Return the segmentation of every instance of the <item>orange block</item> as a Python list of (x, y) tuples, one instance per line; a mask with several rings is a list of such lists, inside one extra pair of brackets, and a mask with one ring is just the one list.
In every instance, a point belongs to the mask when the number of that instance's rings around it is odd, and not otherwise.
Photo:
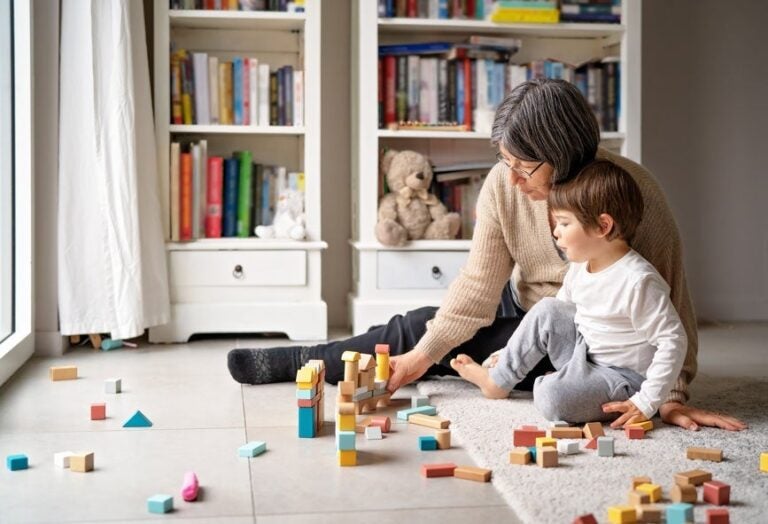
[(106, 403), (95, 403), (90, 405), (90, 414), (91, 420), (104, 420), (106, 417)]
[(645, 430), (641, 427), (629, 426), (625, 428), (625, 433), (628, 439), (644, 439), (645, 434)]
[(454, 470), (458, 467), (453, 463), (442, 463), (440, 464), (423, 464), (421, 468), (421, 475), (428, 478), (441, 477), (448, 477), (453, 476)]
[(492, 471), (488, 469), (470, 466), (459, 466), (454, 469), (454, 477), (481, 482), (490, 482)]
[(542, 437), (546, 437), (546, 431), (533, 428), (530, 426), (525, 426), (522, 428), (513, 430), (513, 446), (518, 447), (532, 447), (536, 445), (536, 439)]

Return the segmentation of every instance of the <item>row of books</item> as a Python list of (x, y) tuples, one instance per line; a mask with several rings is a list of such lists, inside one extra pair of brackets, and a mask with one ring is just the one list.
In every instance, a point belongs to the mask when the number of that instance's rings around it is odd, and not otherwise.
[(461, 125), (466, 130), (489, 132), (495, 109), (512, 89), (524, 81), (537, 78), (560, 78), (575, 84), (587, 99), (595, 113), (603, 131), (617, 131), (620, 110), (620, 62), (615, 58), (575, 65), (553, 60), (537, 60), (523, 64), (513, 64), (487, 59), (450, 59), (423, 55), (384, 55), (379, 58), (379, 129), (396, 128), (401, 122), (418, 122), (429, 126), (449, 122)]
[(389, 18), (393, 17), (404, 18), (462, 19), (472, 19), (483, 20), (491, 10), (495, 2), (491, 0), (378, 0), (378, 13), (381, 18)]
[(283, 190), (291, 189), (304, 193), (304, 173), (288, 172), (286, 167), (255, 162), (250, 151), (238, 151), (227, 157), (208, 155), (206, 139), (196, 142), (186, 143), (172, 142), (170, 153), (170, 237), (172, 241), (188, 241), (201, 238), (240, 237), (253, 237), (256, 225), (272, 225), (277, 199)]
[(203, 52), (188, 52), (182, 48), (171, 53), (171, 124), (202, 125), (220, 124), (224, 125), (303, 126), (304, 114), (303, 108), (304, 82), (303, 71), (295, 70), (290, 64), (272, 71), (270, 65), (255, 58), (235, 57), (231, 61), (221, 60), (217, 57)]
[(433, 167), (434, 177), (431, 190), (444, 203), (448, 210), (459, 214), (461, 218), (461, 226), (456, 238), (463, 239), (471, 239), (473, 234), (476, 221), (476, 207), (479, 194), (486, 175), (494, 165), (491, 163), (469, 163)]
[(170, 0), (170, 8), (178, 10), (197, 10), (266, 11), (302, 12), (304, 9), (305, 0), (195, 0)]
[(561, 12), (560, 19), (564, 22), (608, 23), (621, 23), (621, 17), (622, 11), (621, 0), (561, 0), (561, 4), (560, 8)]

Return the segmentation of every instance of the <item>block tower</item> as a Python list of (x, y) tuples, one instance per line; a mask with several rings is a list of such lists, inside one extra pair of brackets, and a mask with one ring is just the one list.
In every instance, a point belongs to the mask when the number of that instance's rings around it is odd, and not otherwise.
[(324, 390), (325, 368), (323, 360), (311, 360), (299, 370), (296, 377), (297, 389), (298, 421), (298, 437), (303, 438), (314, 438), (321, 430), (324, 418)]
[(357, 460), (355, 424), (356, 426), (356, 406), (354, 399), (357, 395), (359, 380), (359, 364), (361, 357), (360, 352), (346, 351), (342, 354), (342, 359), (345, 363), (344, 380), (339, 382), (336, 413), (336, 444), (339, 466), (356, 466)]

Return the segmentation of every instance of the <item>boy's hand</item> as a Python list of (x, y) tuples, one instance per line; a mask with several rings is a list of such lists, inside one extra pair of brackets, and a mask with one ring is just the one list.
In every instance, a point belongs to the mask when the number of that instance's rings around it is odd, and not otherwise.
[(429, 368), (433, 364), (431, 360), (421, 352), (413, 350), (402, 355), (390, 357), (390, 377), (387, 385), (387, 389), (390, 393), (394, 393), (399, 388), (421, 377)]
[(610, 428), (617, 428), (636, 423), (642, 422), (647, 420), (646, 416), (629, 400), (621, 402), (610, 402), (602, 405), (603, 412), (608, 413), (617, 412), (623, 414), (610, 424)]
[(730, 431), (739, 431), (747, 429), (747, 424), (738, 419), (727, 415), (685, 405), (678, 402), (669, 401), (663, 404), (659, 409), (660, 416), (665, 423), (679, 426), (689, 430), (696, 431), (702, 426), (718, 427)]

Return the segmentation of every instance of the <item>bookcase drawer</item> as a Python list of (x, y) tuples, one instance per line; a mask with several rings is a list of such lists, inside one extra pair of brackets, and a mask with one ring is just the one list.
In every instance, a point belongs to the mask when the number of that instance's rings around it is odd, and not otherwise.
[(307, 263), (306, 252), (302, 250), (294, 251), (172, 251), (169, 258), (171, 282), (171, 286), (302, 286), (307, 284)]
[(446, 288), (458, 274), (460, 269), (465, 264), (469, 252), (458, 251), (379, 251), (377, 255), (377, 289), (441, 289)]

